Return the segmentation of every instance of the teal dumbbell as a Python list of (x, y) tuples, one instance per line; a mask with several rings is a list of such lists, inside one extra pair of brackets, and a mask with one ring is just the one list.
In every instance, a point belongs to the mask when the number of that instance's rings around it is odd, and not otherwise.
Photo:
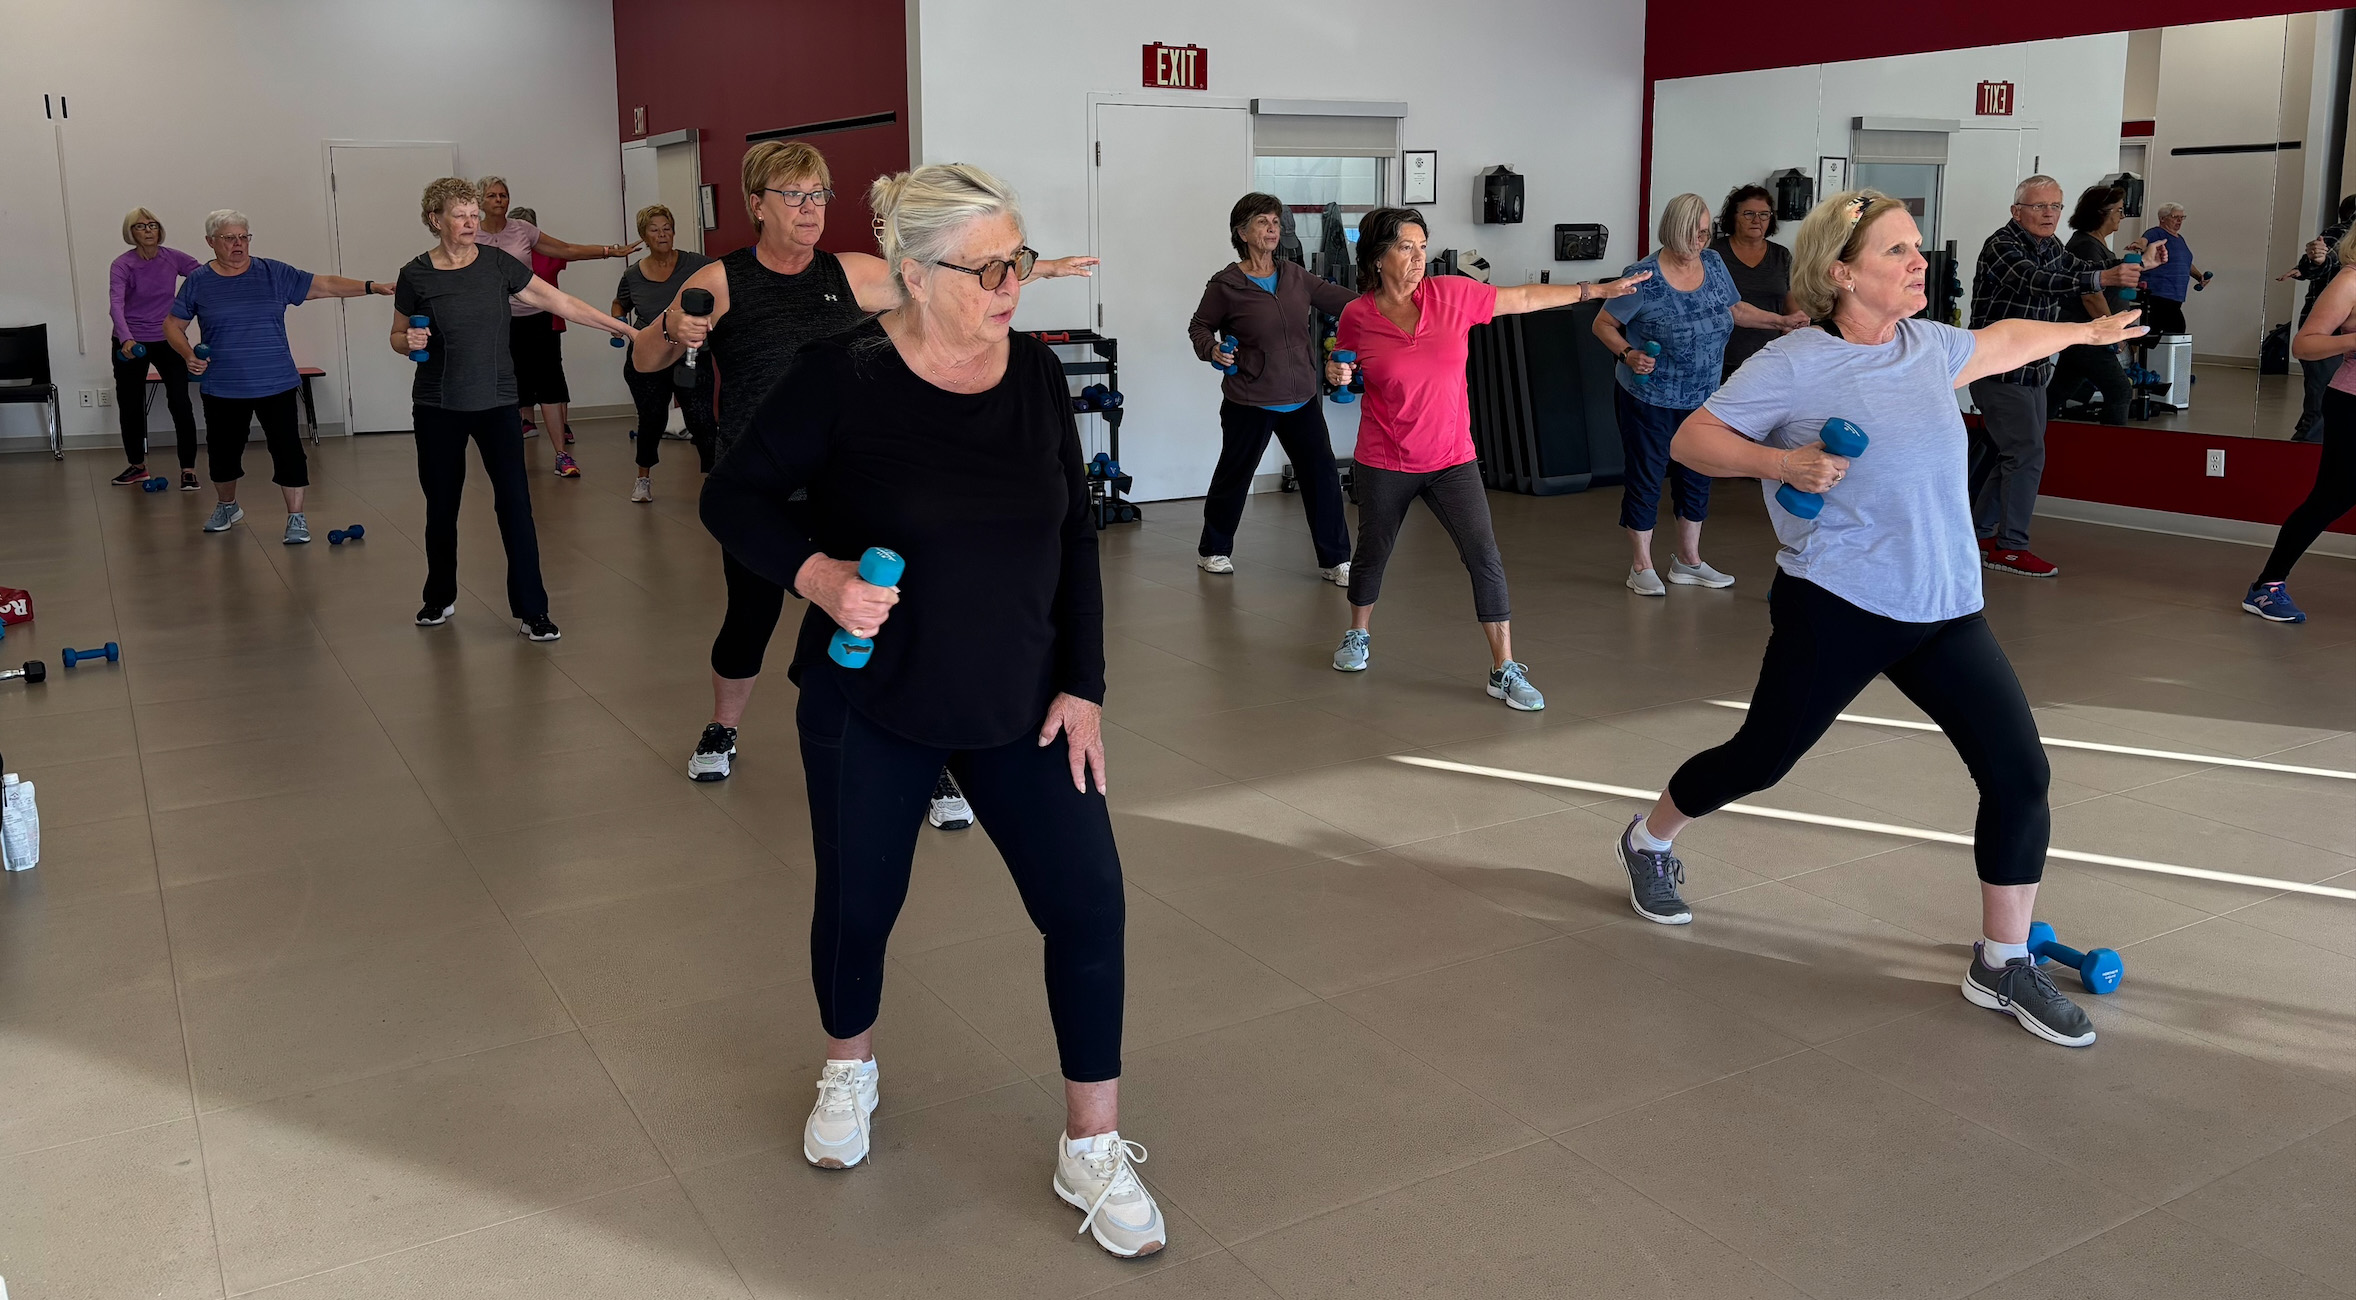
[(61, 660), (66, 668), (71, 669), (81, 660), (94, 660), (102, 658), (109, 662), (119, 661), (120, 653), (118, 644), (110, 641), (98, 649), (77, 651), (71, 648), (64, 649), (61, 653)]
[[(1350, 383), (1346, 386), (1335, 390), (1331, 395), (1331, 400), (1338, 404), (1350, 404), (1356, 402), (1363, 391), (1363, 369), (1354, 369)], [(1357, 355), (1352, 349), (1336, 349), (1331, 354), (1333, 361), (1356, 367)]]
[[(1239, 343), (1234, 335), (1226, 335), (1221, 338), (1219, 347), (1214, 353), (1222, 351), (1232, 356), (1236, 356)], [(1233, 362), (1222, 365), (1214, 359), (1210, 364), (1222, 373), (1231, 375), (1237, 372), (1238, 366)]]
[[(1855, 424), (1835, 416), (1825, 422), (1820, 437), (1825, 450), (1851, 460), (1863, 454), (1869, 443), (1867, 436)], [(1776, 502), (1796, 518), (1815, 520), (1824, 506), (1823, 494), (1804, 492), (1787, 483), (1779, 486), (1776, 493)]]
[(2114, 950), (2098, 948), (2083, 952), (2059, 943), (2051, 926), (2044, 922), (2032, 922), (2027, 946), (2040, 965), (2054, 960), (2077, 971), (2082, 986), (2090, 993), (2101, 995), (2115, 991), (2123, 980), (2123, 961)]
[[(1648, 356), (1656, 359), (1661, 355), (1662, 349), (1660, 343), (1656, 340), (1648, 340), (1638, 349)], [(1639, 385), (1647, 385), (1649, 378), (1649, 373), (1634, 373), (1635, 382)]]
[[(883, 547), (870, 547), (862, 555), (858, 569), (858, 578), (874, 587), (896, 587), (905, 570), (906, 561), (897, 553)], [(846, 669), (861, 669), (870, 661), (874, 648), (873, 638), (853, 636), (847, 629), (838, 628), (829, 642), (829, 657)]]
[(131, 356), (136, 359), (143, 359), (148, 355), (146, 345), (141, 342), (134, 342), (131, 349)]
[[(408, 319), (409, 327), (415, 329), (430, 329), (430, 317), (423, 315), (411, 315)], [(409, 357), (413, 362), (422, 364), (430, 358), (430, 351), (426, 349), (418, 349), (410, 352)]]
[[(2141, 251), (2130, 251), (2124, 255), (2123, 261), (2127, 264), (2140, 267), (2143, 260)], [(2130, 302), (2136, 301), (2139, 295), (2139, 289), (2135, 287), (2125, 287), (2120, 292), (2121, 301)]]
[(363, 539), (365, 535), (365, 527), (360, 524), (353, 524), (347, 528), (331, 530), (328, 535), (331, 546), (339, 546), (345, 542)]

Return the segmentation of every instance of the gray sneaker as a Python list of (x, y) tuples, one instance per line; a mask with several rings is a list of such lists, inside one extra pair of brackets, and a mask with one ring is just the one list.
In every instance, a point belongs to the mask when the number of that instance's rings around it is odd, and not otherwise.
[(1516, 661), (1508, 661), (1502, 668), (1494, 669), (1488, 677), (1487, 692), (1491, 697), (1505, 701), (1510, 709), (1522, 711), (1540, 711), (1546, 707), (1543, 695), (1526, 678), (1526, 666)]
[(1722, 589), (1734, 585), (1735, 581), (1733, 577), (1715, 569), (1706, 562), (1688, 565), (1673, 556), (1670, 571), (1669, 582), (1681, 585), (1694, 585), (1715, 589)]
[(234, 502), (220, 502), (203, 527), (203, 531), (209, 533), (224, 532), (243, 519), (244, 513), (241, 506)]
[(1681, 861), (1671, 852), (1652, 852), (1635, 847), (1630, 836), (1644, 815), (1638, 814), (1617, 842), (1617, 858), (1629, 877), (1632, 905), (1637, 914), (1647, 920), (1666, 925), (1682, 925), (1691, 923), (1693, 913), (1678, 893), (1678, 886), (1684, 882), (1684, 869)]
[(2096, 1035), (2086, 1014), (2058, 990), (2032, 957), (2014, 958), (1998, 968), (1984, 964), (1980, 943), (1975, 940), (1972, 960), (1960, 989), (1967, 1000), (1980, 1007), (2010, 1014), (2025, 1030), (2048, 1041), (2070, 1047), (2084, 1047), (2096, 1042)]
[(1629, 590), (1641, 596), (1654, 597), (1666, 596), (1666, 587), (1654, 569), (1636, 569), (1632, 568), (1625, 583)]
[(1351, 629), (1346, 632), (1333, 657), (1332, 665), (1337, 671), (1352, 672), (1364, 671), (1368, 666), (1370, 658), (1370, 631)]
[(312, 539), (307, 526), (307, 522), (303, 513), (294, 513), (289, 516), (282, 544), (291, 546), (309, 543)]

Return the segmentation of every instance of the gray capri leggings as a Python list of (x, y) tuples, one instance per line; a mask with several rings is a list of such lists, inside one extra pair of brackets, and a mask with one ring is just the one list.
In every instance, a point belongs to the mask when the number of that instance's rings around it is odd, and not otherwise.
[(1412, 473), (1358, 464), (1353, 471), (1353, 494), (1359, 513), (1356, 549), (1352, 562), (1348, 598), (1353, 606), (1370, 606), (1377, 602), (1385, 568), (1409, 506), (1419, 497), (1447, 531), (1473, 582), (1477, 620), (1486, 624), (1510, 621), (1510, 599), (1477, 462), (1468, 461), (1436, 472)]

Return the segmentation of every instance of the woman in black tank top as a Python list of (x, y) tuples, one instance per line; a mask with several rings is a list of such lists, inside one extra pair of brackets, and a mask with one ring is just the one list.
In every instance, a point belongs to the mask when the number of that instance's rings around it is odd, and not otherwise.
[[(744, 156), (740, 177), (757, 240), (694, 273), (653, 327), (641, 331), (632, 362), (639, 371), (665, 370), (694, 347), (713, 364), (718, 392), (715, 461), (734, 445), (754, 413), (805, 344), (849, 329), (898, 302), (888, 265), (870, 252), (830, 253), (817, 248), (834, 194), (824, 156), (807, 143), (770, 141), (754, 145)], [(782, 611), (786, 590), (752, 573), (723, 552), (728, 607), (711, 655), (715, 709), (688, 763), (688, 775), (699, 782), (727, 779), (735, 751), (736, 733)], [(951, 829), (971, 824), (971, 815), (944, 772), (930, 815), (933, 825)], [(1037, 262), (1031, 279), (1090, 274), (1097, 258), (1074, 257)], [(679, 300), (698, 288), (713, 296), (710, 316), (688, 317)]]

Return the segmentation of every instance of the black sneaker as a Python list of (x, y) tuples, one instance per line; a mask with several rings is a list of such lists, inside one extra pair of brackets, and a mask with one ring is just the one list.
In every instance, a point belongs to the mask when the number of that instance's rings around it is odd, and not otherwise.
[(151, 476), (143, 467), (129, 467), (110, 481), (113, 486), (138, 486)]
[(414, 620), (417, 626), (438, 626), (444, 623), (454, 614), (455, 604), (439, 607), (428, 604), (420, 608)]
[(2070, 1047), (2085, 1047), (2095, 1042), (2097, 1036), (2084, 1012), (2063, 995), (2031, 957), (2013, 958), (1998, 969), (1984, 964), (1980, 943), (1975, 941), (1972, 959), (1960, 991), (1976, 1006), (2011, 1014), (2025, 1030), (2048, 1041)]
[(731, 771), (731, 763), (736, 751), (737, 729), (714, 722), (707, 724), (687, 765), (688, 776), (696, 782), (713, 782), (727, 779)]
[(519, 619), (519, 633), (534, 642), (550, 642), (560, 639), (562, 633), (545, 613)]
[(932, 827), (944, 830), (959, 830), (969, 828), (973, 823), (973, 816), (970, 806), (948, 770), (945, 766), (939, 774), (926, 818)]
[(1630, 836), (1643, 817), (1639, 813), (1617, 843), (1617, 859), (1629, 876), (1632, 905), (1637, 914), (1647, 920), (1666, 925), (1682, 925), (1691, 923), (1692, 913), (1677, 891), (1685, 878), (1682, 862), (1671, 852), (1651, 852), (1635, 847)]

